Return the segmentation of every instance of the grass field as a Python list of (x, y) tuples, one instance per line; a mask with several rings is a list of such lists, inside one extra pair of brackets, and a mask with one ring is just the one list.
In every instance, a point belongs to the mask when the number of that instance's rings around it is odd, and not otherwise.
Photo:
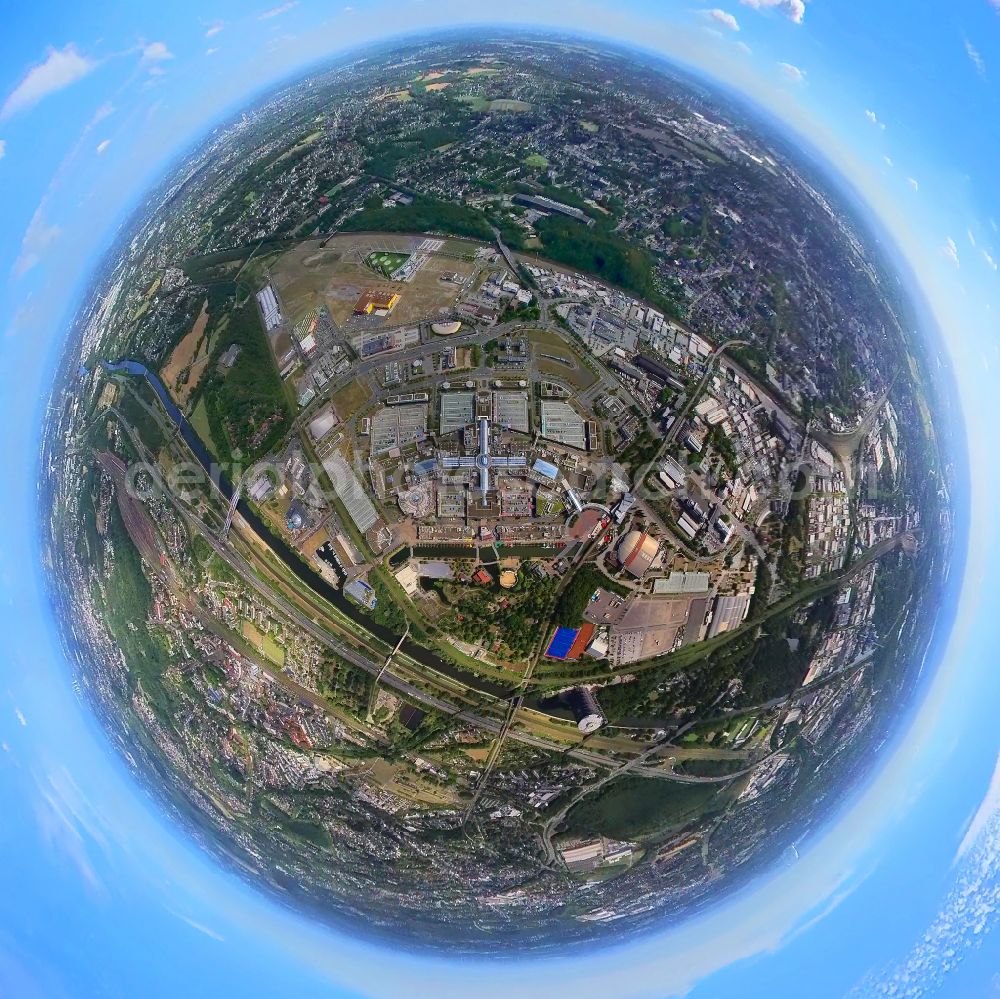
[(359, 379), (351, 382), (336, 392), (331, 399), (335, 412), (342, 422), (349, 420), (363, 409), (370, 399), (370, 391), (365, 381)]
[(565, 831), (577, 835), (606, 835), (614, 838), (629, 839), (656, 834), (683, 826), (708, 812), (723, 807), (726, 797), (717, 784), (683, 784), (629, 775), (615, 780), (600, 792), (586, 798), (568, 813)]
[(262, 633), (251, 621), (244, 621), (242, 625), (242, 633), (244, 638), (253, 646), (279, 667), (283, 667), (285, 660), (285, 650), (271, 635)]
[(480, 95), (462, 95), (457, 98), (460, 103), (467, 105), (472, 111), (480, 113), (485, 112), (501, 113), (508, 112), (526, 112), (532, 110), (532, 104), (521, 101), (510, 99), (497, 99), (491, 100)]
[[(305, 241), (285, 252), (271, 267), (271, 277), (293, 322), (299, 322), (321, 306), (327, 308), (336, 323), (346, 323), (350, 318), (359, 296), (367, 290), (389, 288), (390, 284), (368, 261), (378, 251), (405, 260), (423, 239), (409, 233), (382, 232), (376, 239), (345, 233), (332, 237), (324, 249), (319, 249), (315, 241)], [(456, 287), (438, 279), (443, 275), (458, 273), (465, 279), (475, 272), (474, 244), (448, 240), (446, 244), (449, 255), (470, 247), (468, 260), (432, 253), (417, 274), (402, 289), (396, 284), (393, 289), (402, 292), (402, 299), (394, 311), (392, 318), (402, 324), (416, 321), (455, 305)], [(385, 225), (413, 224), (412, 234), (426, 231), (431, 219), (426, 215), (408, 216), (411, 207), (379, 210), (370, 215), (364, 212), (348, 221), (360, 229), (369, 223), (381, 231)]]
[(489, 109), (492, 112), (526, 112), (532, 110), (532, 104), (523, 101), (512, 99), (498, 99), (490, 102)]
[(209, 449), (213, 455), (218, 455), (218, 449), (211, 432), (211, 428), (209, 422), (204, 399), (201, 399), (192, 413), (189, 421), (200, 439)]
[(488, 110), (490, 106), (490, 102), (487, 98), (477, 95), (463, 95), (458, 98), (459, 102), (466, 105), (474, 112), (483, 112)]
[(333, 840), (328, 830), (318, 822), (310, 820), (301, 820), (282, 817), (277, 820), (280, 827), (288, 838), (301, 841), (323, 850), (330, 850), (333, 846)]
[(538, 369), (540, 373), (569, 383), (578, 390), (588, 389), (596, 380), (596, 376), (588, 369), (581, 364), (570, 366), (543, 357), (538, 363)]
[(185, 406), (191, 393), (196, 387), (207, 366), (212, 350), (212, 340), (204, 336), (209, 321), (208, 300), (206, 299), (192, 328), (175, 347), (161, 373), (161, 379), (181, 407)]
[(409, 259), (409, 254), (394, 252), (379, 251), (371, 253), (367, 259), (368, 265), (379, 274), (387, 279)]
[(432, 782), (416, 774), (404, 765), (386, 760), (374, 760), (368, 766), (368, 773), (375, 782), (390, 792), (408, 799), (420, 805), (435, 807), (453, 805), (456, 800), (454, 792), (446, 788), (438, 787)]
[(567, 382), (581, 392), (593, 385), (597, 379), (596, 374), (584, 365), (580, 359), (561, 337), (551, 332), (540, 330), (534, 330), (526, 333), (526, 338), (531, 342), (539, 372)]

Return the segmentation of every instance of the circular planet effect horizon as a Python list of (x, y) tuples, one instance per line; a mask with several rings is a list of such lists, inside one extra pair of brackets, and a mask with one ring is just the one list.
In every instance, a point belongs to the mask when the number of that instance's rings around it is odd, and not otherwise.
[[(919, 994), (939, 988), (960, 996), (990, 981), (989, 945), (974, 949), (991, 926), (990, 899), (995, 893), (996, 779), (979, 805), (996, 750), (995, 740), (970, 741), (969, 733), (988, 728), (996, 678), (982, 671), (993, 630), (965, 593), (947, 655), (940, 632), (923, 671), (919, 702), (900, 737), (887, 745), (874, 777), (783, 870), (763, 876), (718, 909), (660, 934), (567, 961), (518, 961), (498, 968), (409, 955), (341, 937), (272, 905), (210, 862), (160, 817), (157, 805), (136, 795), (134, 782), (105, 748), (106, 736), (71, 693), (45, 605), (44, 580), (24, 573), (33, 562), (31, 537), (10, 525), (31, 523), (37, 514), (31, 480), (21, 468), (11, 482), (3, 561), (11, 717), (3, 729), (5, 799), (26, 805), (3, 834), (9, 853), (25, 858), (22, 867), (10, 872), (0, 944), (0, 980), (13, 995), (172, 993), (197, 969), (196, 995), (245, 983), (252, 993), (289, 985), (348, 994), (394, 994), (419, 979), (418, 994), (551, 990), (553, 981), (583, 994), (665, 995), (688, 991), (712, 996), (799, 980), (804, 972), (827, 976), (814, 993)], [(8, 337), (3, 376), (12, 454), (29, 455), (35, 446), (22, 414), (35, 411), (59, 343), (54, 342), (44, 358)], [(949, 587), (952, 598), (970, 577), (986, 595), (993, 527), (977, 513), (986, 477), (996, 473), (973, 464), (972, 497), (977, 544), (966, 577), (956, 570)], [(966, 412), (988, 412), (988, 392), (956, 363)], [(870, 933), (872, 900), (891, 898), (895, 926)], [(852, 948), (851, 960), (834, 973), (823, 957), (831, 941)], [(155, 959), (162, 964), (151, 989), (150, 952), (164, 938), (172, 942)], [(927, 875), (916, 884), (911, 874), (913, 856), (920, 856)], [(966, 783), (944, 778), (946, 766), (968, 775)], [(941, 256), (949, 262), (960, 253), (950, 239)], [(17, 366), (35, 377), (13, 382), (9, 373)], [(181, 952), (188, 967), (181, 979), (172, 965)], [(980, 455), (980, 434), (972, 432), (970, 450)], [(933, 310), (950, 320), (936, 295)], [(952, 506), (960, 513), (965, 497), (956, 494)], [(56, 914), (59, 942), (50, 939)]]
[[(529, 36), (476, 34), (367, 50), (283, 88), (217, 131), (152, 192), (103, 266), (66, 347), (43, 451), (54, 597), (79, 682), (137, 774), (223, 858), (285, 899), (350, 931), (459, 952), (557, 951), (632, 938), (712, 904), (809, 837), (897, 729), (932, 633), (952, 544), (953, 443), (922, 333), (863, 226), (805, 161), (735, 110), (627, 50)], [(455, 314), (466, 329), (439, 347), (426, 320)], [(501, 596), (498, 566), (515, 575)], [(469, 197), (481, 185), (506, 197)]]

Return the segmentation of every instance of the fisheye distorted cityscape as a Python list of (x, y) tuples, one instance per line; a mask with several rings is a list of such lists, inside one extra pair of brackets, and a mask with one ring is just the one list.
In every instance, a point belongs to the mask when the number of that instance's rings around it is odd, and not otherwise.
[(996, 228), (982, 118), (997, 106), (990, 72), (1000, 14), (986, 1), (946, 15), (745, 0), (731, 9), (559, 4), (474, 21), (450, 4), (185, 8), (188, 25), (146, 10), (75, 13), (65, 42), (45, 36), (41, 12), (24, 12), (5, 48), (11, 70), (0, 115), (0, 171), (9, 172), (4, 387), (10, 465), (2, 569), (8, 671), (4, 793), (13, 815), (0, 978), (11, 996), (299, 991), (372, 996), (573, 992), (628, 996), (765, 994), (783, 986), (817, 995), (978, 995), (994, 987), (997, 822), (992, 527), (989, 440)]

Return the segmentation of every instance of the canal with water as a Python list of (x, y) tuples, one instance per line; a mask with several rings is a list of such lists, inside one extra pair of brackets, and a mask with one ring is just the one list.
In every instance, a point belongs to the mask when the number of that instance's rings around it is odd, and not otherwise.
[[(236, 510), (255, 533), (265, 541), (270, 549), (298, 579), (361, 627), (393, 648), (399, 641), (400, 635), (375, 622), (303, 560), (299, 553), (283, 539), (275, 534), (254, 511), (246, 499), (240, 498)], [(123, 373), (143, 378), (156, 395), (191, 451), (205, 470), (217, 483), (220, 491), (227, 501), (231, 499), (234, 491), (232, 483), (219, 466), (155, 373), (139, 362), (130, 359), (116, 362), (101, 362), (104, 369), (113, 374)], [(475, 690), (493, 697), (506, 698), (511, 694), (511, 689), (461, 669), (425, 647), (407, 639), (402, 646), (402, 651), (412, 659)]]

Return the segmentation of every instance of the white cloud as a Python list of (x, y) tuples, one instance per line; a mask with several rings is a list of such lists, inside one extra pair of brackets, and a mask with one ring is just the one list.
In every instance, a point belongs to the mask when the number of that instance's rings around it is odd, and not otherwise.
[(874, 125), (878, 127), (884, 131), (886, 127), (885, 123), (880, 121), (876, 113), (870, 109), (866, 109), (864, 113), (866, 118)]
[(14, 271), (17, 276), (22, 276), (38, 264), (55, 241), (61, 234), (61, 229), (57, 226), (47, 224), (40, 206), (34, 213), (23, 238), (18, 256), (14, 266)]
[(205, 50), (205, 55), (210, 56), (214, 54), (218, 51), (218, 47), (210, 47)]
[(705, 17), (724, 28), (734, 32), (738, 32), (740, 27), (735, 16), (719, 8), (714, 8), (703, 12)]
[(953, 263), (956, 268), (960, 267), (960, 261), (957, 246), (953, 238), (948, 237), (945, 244), (940, 251)]
[(60, 50), (49, 47), (45, 60), (29, 69), (21, 81), (8, 96), (0, 109), (0, 120), (6, 119), (17, 113), (31, 108), (44, 98), (69, 86), (84, 77), (97, 66), (97, 62), (79, 53), (72, 42)]
[(106, 102), (98, 107), (91, 119), (88, 127), (92, 127), (115, 112), (115, 108), (110, 102)]
[(102, 155), (107, 149), (111, 145), (111, 140), (105, 139), (100, 142), (96, 147), (96, 151), (98, 155)]
[[(983, 257), (987, 265), (994, 271), (998, 271), (998, 265), (996, 261), (987, 250), (983, 249), (982, 251)], [(1000, 3), (1000, 0), (997, 1)]]
[(912, 177), (908, 178), (908, 183), (914, 192), (919, 191), (919, 184), (917, 180)]
[(966, 53), (973, 65), (977, 73), (982, 79), (986, 79), (986, 68), (984, 60), (979, 52), (967, 38), (964, 43)]
[(773, 9), (785, 15), (788, 19), (797, 24), (803, 23), (806, 8), (804, 0), (741, 0), (741, 3), (755, 10)]
[(891, 168), (894, 166), (894, 162), (892, 158), (888, 155), (884, 155), (884, 160), (887, 166)]
[(43, 843), (73, 864), (89, 888), (102, 896), (108, 895), (94, 865), (95, 854), (107, 853), (108, 844), (95, 816), (91, 812), (91, 806), (67, 770), (58, 770), (39, 778), (35, 809)]
[[(894, 968), (887, 971), (877, 978), (872, 975), (863, 980), (851, 994), (852, 999), (875, 995), (914, 999), (947, 992), (946, 980), (963, 960), (971, 960), (975, 949), (990, 947), (991, 933), (997, 926), (996, 914), (1000, 906), (1000, 886), (996, 874), (1000, 853), (1000, 826), (994, 806), (999, 788), (996, 773), (986, 799), (959, 851), (957, 874), (935, 917), (919, 935), (908, 955)], [(993, 975), (992, 988), (986, 980), (979, 995), (996, 994), (997, 977)], [(959, 988), (959, 992), (970, 996), (970, 991)]]
[(204, 934), (220, 942), (225, 942), (225, 937), (211, 928), (187, 916), (174, 913), (188, 925), (199, 932)]
[(216, 21), (205, 30), (204, 37), (208, 38), (212, 37), (222, 31), (225, 23), (221, 21)]
[(289, 0), (291, 1), (265, 11), (258, 15), (258, 20), (267, 20), (281, 15), (298, 5), (298, 0)]
[(806, 77), (806, 72), (795, 65), (785, 62), (780, 62), (778, 66), (784, 76), (793, 83), (802, 83)]
[(742, 41), (736, 41), (735, 46), (742, 52), (747, 55), (752, 55), (752, 50), (750, 46), (746, 43)]
[(142, 61), (145, 63), (157, 63), (175, 58), (169, 50), (165, 43), (160, 41), (145, 44), (142, 48)]
[(971, 246), (976, 249), (976, 242), (975, 237), (970, 227), (967, 231), (967, 237)]
[(6, 141), (1, 139), (0, 140), (0, 159), (4, 158), (6, 151)]

